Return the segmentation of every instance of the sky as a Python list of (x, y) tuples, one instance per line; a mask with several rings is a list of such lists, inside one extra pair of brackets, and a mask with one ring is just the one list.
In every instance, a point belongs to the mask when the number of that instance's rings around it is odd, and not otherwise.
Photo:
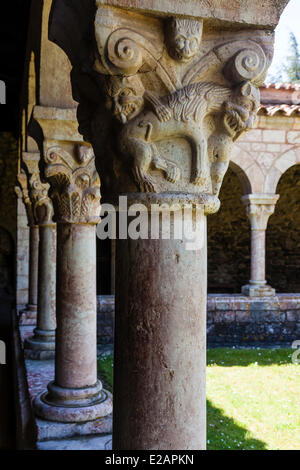
[[(300, 0), (291, 0), (287, 6), (281, 16), (280, 21), (276, 29), (275, 38), (275, 49), (274, 58), (272, 64), (270, 68), (268, 77), (275, 73), (277, 69), (281, 67), (282, 63), (286, 61), (285, 60), (288, 54), (289, 46), (289, 33), (293, 32), (295, 35), (300, 46)], [(266, 81), (270, 81), (268, 78)]]

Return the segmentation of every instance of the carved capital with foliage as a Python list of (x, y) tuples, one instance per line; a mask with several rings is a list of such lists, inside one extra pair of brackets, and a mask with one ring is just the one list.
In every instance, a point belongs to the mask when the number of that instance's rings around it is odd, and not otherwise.
[(100, 180), (95, 167), (95, 159), (93, 149), (88, 144), (78, 143), (73, 144), (69, 142), (65, 145), (61, 142), (59, 143), (46, 140), (44, 157), (45, 167), (45, 176), (51, 187), (50, 195), (53, 201), (55, 212), (55, 217), (57, 222), (66, 223), (74, 223), (97, 224), (99, 221), (100, 205)]
[(17, 180), (18, 186), (15, 187), (15, 191), (18, 198), (22, 199), (23, 202), (25, 206), (28, 222), (28, 226), (32, 226), (36, 225), (33, 215), (32, 204), (29, 196), (28, 183), (27, 176), (24, 170), (22, 170), (18, 173), (17, 178)]
[(54, 215), (52, 202), (48, 194), (49, 189), (50, 187), (48, 183), (43, 183), (41, 180), (39, 163), (40, 164), (40, 153), (29, 153), (23, 152), (22, 157), (22, 161), (25, 168), (28, 188), (27, 189), (31, 207), (32, 217), (36, 225), (53, 225), (53, 215)]
[(96, 14), (87, 19), (77, 40), (70, 41), (70, 35), (64, 31), (58, 12), (67, 10), (75, 25), (79, 10), (73, 9), (64, 1), (54, 3), (50, 37), (66, 51), (73, 65), (72, 80), (74, 97), (79, 102), (78, 115), (80, 133), (93, 145), (102, 182), (102, 195), (107, 195), (132, 192), (184, 192), (207, 195), (217, 200), (224, 175), (228, 167), (232, 146), (244, 133), (255, 125), (260, 99), (258, 87), (264, 82), (273, 54), (273, 33), (271, 28), (235, 25), (228, 28), (228, 24), (215, 18), (176, 16), (178, 2), (174, 2), (174, 15), (170, 14), (172, 7), (158, 15), (149, 7), (146, 12), (140, 7), (124, 9), (114, 3), (96, 0)]
[(246, 208), (247, 215), (250, 221), (252, 230), (266, 230), (269, 218), (274, 212), (276, 204), (279, 198), (279, 195), (259, 194), (250, 194), (242, 197), (241, 199)]

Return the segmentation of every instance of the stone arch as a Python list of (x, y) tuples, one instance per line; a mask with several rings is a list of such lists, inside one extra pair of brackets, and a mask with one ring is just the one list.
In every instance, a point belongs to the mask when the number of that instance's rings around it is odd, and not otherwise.
[(275, 214), (270, 219), (268, 223), (268, 228), (266, 236), (266, 273), (276, 291), (280, 293), (300, 293), (300, 280), (299, 275), (300, 263), (299, 250), (300, 228), (300, 214), (299, 210), (300, 188), (298, 184), (300, 175), (300, 165), (296, 163), (288, 168), (281, 176), (277, 184), (276, 191), (280, 196), (275, 209)]
[(14, 244), (11, 236), (7, 230), (0, 226), (0, 295), (12, 294), (13, 290), (14, 255)]
[(257, 193), (262, 193), (265, 177), (260, 167), (257, 163), (252, 155), (241, 147), (239, 145), (235, 144), (232, 152), (230, 164), (231, 169), (236, 173), (240, 180), (242, 185), (244, 194)]
[(270, 169), (266, 177), (264, 188), (264, 193), (271, 193), (275, 194), (277, 186), (282, 175), (291, 167), (295, 165), (300, 164), (300, 147), (295, 147), (285, 152), (275, 161), (273, 165)]
[(0, 104), (6, 104), (6, 85), (4, 81), (2, 80), (0, 80)]

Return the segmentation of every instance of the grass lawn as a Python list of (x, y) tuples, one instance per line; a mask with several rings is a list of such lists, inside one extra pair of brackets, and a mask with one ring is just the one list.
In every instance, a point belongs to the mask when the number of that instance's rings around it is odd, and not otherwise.
[[(287, 449), (300, 450), (300, 365), (293, 364), (291, 360), (292, 350), (286, 349), (242, 349), (220, 348), (207, 350), (207, 449), (212, 450), (230, 449), (237, 450), (255, 449), (262, 450)], [(113, 356), (98, 359), (99, 374), (107, 387), (112, 388), (113, 378)]]

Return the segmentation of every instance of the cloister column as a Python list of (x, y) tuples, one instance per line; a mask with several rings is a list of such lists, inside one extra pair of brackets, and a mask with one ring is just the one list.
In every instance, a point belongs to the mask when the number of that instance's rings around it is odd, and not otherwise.
[(48, 385), (48, 390), (36, 398), (34, 404), (36, 413), (41, 417), (52, 421), (67, 422), (86, 422), (105, 416), (111, 412), (111, 398), (109, 393), (103, 390), (101, 382), (97, 378), (96, 319), (96, 225), (99, 221), (100, 201), (100, 180), (95, 168), (93, 151), (89, 146), (79, 143), (55, 143), (46, 139), (44, 147), (45, 175), (51, 186), (51, 193), (57, 224), (57, 287), (56, 304), (57, 316), (55, 374), (55, 380)]
[[(53, 3), (49, 33), (50, 39), (64, 49), (73, 65), (72, 77), (73, 95), (79, 103), (78, 113), (79, 129), (85, 140), (92, 143), (101, 180), (103, 201), (118, 206), (120, 220), (116, 246), (116, 313), (114, 387), (114, 425), (113, 448), (119, 450), (204, 449), (206, 444), (205, 375), (206, 348), (206, 214), (217, 212), (219, 205), (218, 194), (228, 165), (233, 142), (254, 125), (259, 103), (259, 87), (264, 81), (272, 56), (273, 34), (278, 16), (286, 2), (265, 1), (263, 5), (256, 0), (246, 10), (244, 0), (237, 0), (231, 10), (224, 0), (178, 2), (115, 0), (81, 2), (60, 0)], [(165, 239), (166, 231), (162, 230), (154, 237), (148, 226), (150, 206), (157, 205), (173, 220), (169, 204), (177, 204), (179, 214), (186, 204), (199, 207), (199, 221), (194, 220), (194, 228), (200, 242), (191, 250), (186, 249), (184, 240)], [(135, 210), (140, 214), (140, 224), (134, 220)], [(90, 40), (93, 33), (96, 41)]]
[(248, 285), (242, 287), (242, 294), (253, 297), (269, 297), (275, 295), (275, 289), (268, 285), (265, 276), (266, 254), (266, 249), (265, 245), (266, 239), (266, 231), (269, 217), (274, 213), (276, 203), (279, 198), (279, 195), (260, 194), (250, 194), (242, 197), (241, 199), (246, 208), (247, 214), (249, 218), (251, 226), (251, 278)]
[(40, 154), (23, 152), (22, 157), (28, 176), (28, 181), (29, 195), (31, 202), (32, 214), (35, 221), (39, 228), (38, 281), (37, 279), (38, 291), (38, 298), (37, 321), (33, 336), (26, 339), (24, 345), (26, 356), (32, 359), (49, 359), (54, 358), (55, 346), (56, 310), (56, 233), (56, 225), (53, 221), (53, 208), (51, 200), (48, 196), (49, 184), (41, 182), (39, 165), (40, 159)]
[(38, 284), (38, 260), (39, 238), (39, 230), (38, 226), (35, 222), (33, 215), (31, 202), (29, 197), (27, 176), (23, 170), (16, 176), (21, 190), (23, 201), (25, 205), (29, 229), (29, 266), (28, 303), (25, 309), (20, 312), (20, 317), (24, 316), (25, 317), (34, 323), (36, 322), (37, 310)]

